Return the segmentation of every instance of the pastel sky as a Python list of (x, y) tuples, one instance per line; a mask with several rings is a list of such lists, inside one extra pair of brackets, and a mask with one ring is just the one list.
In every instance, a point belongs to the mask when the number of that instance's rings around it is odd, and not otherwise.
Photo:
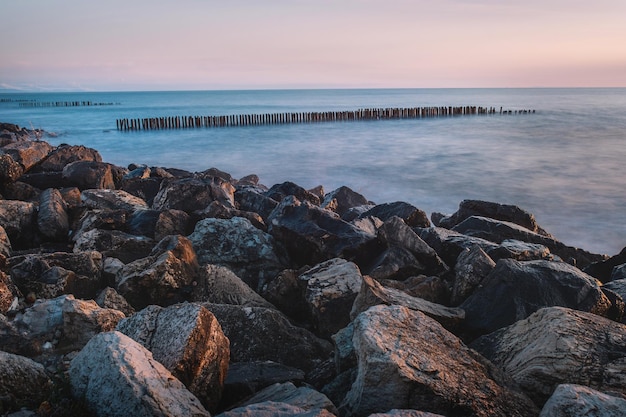
[(626, 87), (626, 0), (219, 0), (0, 0), (0, 89), (55, 90), (127, 90), (412, 87)]

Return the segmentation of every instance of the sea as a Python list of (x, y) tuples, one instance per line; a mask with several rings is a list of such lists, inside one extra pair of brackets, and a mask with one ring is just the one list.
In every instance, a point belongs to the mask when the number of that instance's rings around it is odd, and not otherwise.
[[(125, 167), (132, 163), (199, 171), (215, 167), (238, 178), (255, 173), (266, 186), (290, 180), (308, 189), (320, 185), (328, 192), (345, 184), (375, 203), (406, 201), (429, 213), (453, 213), (463, 199), (478, 199), (516, 205), (535, 215), (539, 224), (563, 243), (612, 256), (626, 246), (626, 88), (577, 88), (573, 89), (529, 88), (525, 89), (363, 89), (139, 92), (0, 93), (0, 121), (51, 132), (42, 139), (54, 145), (79, 144), (98, 149), (104, 161)], [(414, 119), (355, 121), (256, 126), (139, 131), (118, 131), (116, 119), (133, 118), (354, 110), (365, 108), (396, 108), (429, 106), (480, 106), (497, 108), (496, 114)], [(84, 102), (100, 105), (67, 107), (39, 106), (32, 103)], [(529, 113), (500, 115), (499, 110), (535, 110)]]

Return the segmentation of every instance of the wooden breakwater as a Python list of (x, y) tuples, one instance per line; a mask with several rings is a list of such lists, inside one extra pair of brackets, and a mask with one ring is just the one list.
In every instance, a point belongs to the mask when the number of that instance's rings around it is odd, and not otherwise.
[(26, 102), (19, 102), (19, 107), (72, 107), (95, 106), (107, 106), (118, 105), (121, 103), (105, 102), (81, 101), (63, 101), (47, 102), (31, 101)]
[(441, 117), (446, 117), (472, 115), (519, 114), (535, 113), (535, 110), (498, 110), (494, 107), (460, 106), (436, 107), (389, 108), (362, 109), (349, 111), (308, 112), (295, 112), (256, 114), (249, 114), (214, 116), (177, 116), (142, 118), (124, 118), (116, 120), (117, 129), (124, 131), (198, 128), (270, 125), (286, 124), (372, 120), (409, 119)]

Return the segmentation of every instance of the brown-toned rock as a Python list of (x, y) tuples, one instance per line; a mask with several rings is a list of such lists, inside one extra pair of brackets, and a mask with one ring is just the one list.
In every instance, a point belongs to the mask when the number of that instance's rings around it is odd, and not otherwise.
[(191, 213), (197, 210), (203, 210), (213, 201), (218, 201), (230, 207), (234, 207), (234, 194), (235, 190), (232, 184), (217, 177), (203, 179), (197, 178), (188, 178), (168, 180), (164, 180), (158, 193), (155, 197), (153, 203), (152, 208), (156, 210), (176, 209)]
[[(4, 414), (13, 411), (17, 411), (23, 407), (35, 408), (50, 395), (53, 387), (52, 382), (47, 375), (43, 366), (26, 357), (0, 351), (0, 408)], [(13, 402), (12, 406), (6, 403), (8, 397)]]
[(324, 208), (331, 209), (341, 216), (349, 209), (355, 207), (369, 204), (369, 201), (362, 195), (345, 186), (342, 186), (326, 194), (321, 205)]
[(68, 164), (63, 168), (62, 177), (67, 185), (75, 186), (82, 190), (91, 189), (115, 189), (114, 175), (112, 165), (107, 163), (92, 161), (77, 161)]
[(301, 201), (307, 201), (316, 206), (320, 206), (320, 198), (302, 187), (292, 182), (287, 181), (283, 183), (274, 185), (264, 194), (268, 197), (280, 203), (286, 196), (293, 196)]
[(61, 172), (65, 166), (73, 162), (81, 161), (102, 162), (101, 156), (97, 150), (80, 145), (63, 145), (58, 147), (48, 154), (37, 166), (33, 168), (32, 172)]
[(34, 203), (30, 202), (15, 201), (9, 200), (0, 200), (0, 224), (4, 229), (11, 242), (12, 246), (20, 249), (32, 247), (36, 241), (37, 228), (36, 223), (36, 208)]
[(66, 204), (59, 190), (50, 188), (42, 192), (39, 198), (39, 209), (37, 215), (37, 223), (39, 231), (46, 239), (53, 241), (67, 241), (69, 230), (69, 222)]
[(137, 210), (148, 209), (147, 203), (142, 199), (121, 190), (103, 189), (88, 189), (81, 192), (81, 200), (85, 207), (92, 209), (111, 210), (123, 210), (131, 213)]
[(98, 305), (103, 308), (112, 309), (120, 311), (127, 317), (129, 317), (135, 313), (134, 308), (127, 302), (125, 298), (118, 293), (115, 289), (110, 287), (106, 287), (96, 296), (95, 300)]
[(24, 172), (24, 168), (9, 155), (7, 154), (0, 154), (0, 183), (4, 184), (17, 181), (21, 177)]
[(9, 155), (22, 166), (25, 172), (30, 170), (35, 165), (44, 159), (52, 151), (53, 147), (45, 141), (21, 141), (8, 144), (2, 148), (3, 152)]
[(426, 213), (422, 210), (408, 203), (400, 201), (396, 202), (379, 204), (362, 213), (359, 217), (377, 217), (384, 222), (395, 216), (403, 220), (408, 226), (425, 228), (430, 226), (430, 222)]

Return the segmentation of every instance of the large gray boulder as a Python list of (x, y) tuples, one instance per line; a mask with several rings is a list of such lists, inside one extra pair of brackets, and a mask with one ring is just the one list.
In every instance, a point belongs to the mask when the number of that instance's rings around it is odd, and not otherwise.
[(138, 343), (118, 331), (99, 334), (93, 338), (72, 361), (69, 370), (69, 375), (72, 392), (76, 398), (84, 400), (93, 413), (98, 416), (126, 416), (165, 417), (210, 416), (195, 396), (159, 362), (155, 360), (150, 352)]
[(553, 392), (557, 385), (566, 383), (583, 384), (595, 389), (626, 394), (626, 326), (593, 314), (560, 307), (552, 307), (539, 310), (527, 318), (476, 340), (471, 346), (482, 354), (518, 383), (523, 390), (540, 406), (546, 401)]
[[(10, 411), (16, 411), (23, 407), (37, 408), (41, 402), (47, 399), (52, 390), (52, 383), (42, 365), (28, 358), (6, 352), (0, 351), (0, 406), (4, 414)], [(11, 398), (12, 402), (14, 402), (13, 407), (7, 408), (4, 402), (7, 397)]]
[(137, 236), (118, 230), (93, 229), (74, 236), (75, 241), (74, 248), (74, 252), (85, 251), (98, 251), (108, 257), (114, 257), (126, 262), (130, 262), (147, 256), (151, 251), (154, 244), (154, 240), (144, 236)]
[(499, 416), (536, 416), (539, 412), (528, 398), (514, 389), (512, 383), (487, 361), (436, 322), (422, 313), (399, 306), (376, 306), (359, 315), (354, 322), (352, 340), (358, 364), (356, 378), (340, 407), (345, 416), (367, 416), (372, 413), (387, 411), (394, 408), (410, 408), (446, 415)]
[(139, 343), (151, 352), (155, 360), (159, 361), (193, 393), (197, 396), (205, 407), (210, 410), (216, 408), (220, 400), (229, 362), (229, 343), (214, 315), (200, 305), (192, 304), (179, 304), (165, 308), (153, 305), (147, 307), (129, 318), (120, 321), (116, 329)]
[(497, 250), (501, 245), (481, 238), (469, 236), (454, 231), (439, 227), (430, 227), (428, 228), (415, 228), (416, 233), (431, 247), (433, 248), (446, 264), (451, 266), (455, 264), (459, 255), (464, 251), (476, 246), (480, 247), (487, 254), (493, 250)]
[(230, 269), (253, 289), (258, 289), (265, 281), (273, 278), (284, 268), (280, 260), (275, 247), (274, 238), (270, 235), (254, 227), (249, 220), (239, 217), (228, 219), (206, 218), (196, 224), (194, 232), (188, 236), (197, 254), (199, 264), (212, 264), (225, 266)]
[(612, 304), (602, 290), (599, 281), (566, 263), (545, 261), (532, 261), (520, 262), (503, 258), (475, 292), (459, 306), (466, 311), (466, 325), (470, 337), (491, 332), (525, 318), (542, 307), (561, 306), (606, 316), (610, 312)]
[(454, 270), (454, 281), (450, 301), (452, 305), (459, 305), (472, 294), (475, 289), (482, 283), (495, 267), (496, 263), (477, 244), (470, 249), (467, 249), (458, 256)]
[(626, 413), (626, 399), (610, 395), (604, 393), (585, 386), (573, 384), (563, 384), (558, 386), (541, 411), (539, 417), (623, 417)]

